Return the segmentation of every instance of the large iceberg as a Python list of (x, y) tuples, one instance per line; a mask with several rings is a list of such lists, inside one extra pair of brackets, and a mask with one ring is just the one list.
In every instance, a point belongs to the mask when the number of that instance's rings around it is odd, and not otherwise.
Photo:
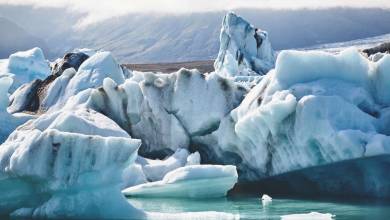
[[(350, 49), (335, 55), (323, 52), (310, 52), (284, 51), (279, 54), (276, 64), (276, 68), (263, 78), (246, 96), (242, 103), (227, 116), (222, 121), (218, 130), (209, 136), (198, 139), (199, 144), (207, 145), (222, 162), (235, 161), (241, 172), (241, 178), (248, 180), (257, 180), (301, 169), (343, 161), (381, 155), (386, 155), (390, 154), (388, 126), (389, 93), (386, 85), (390, 82), (388, 77), (390, 60), (390, 55), (385, 55), (379, 62), (371, 62), (354, 49)], [(363, 182), (361, 190), (365, 196), (379, 196), (381, 187), (373, 187)], [(342, 193), (342, 189), (334, 188), (334, 194)], [(383, 178), (381, 182), (385, 185), (387, 181)], [(361, 194), (361, 192), (353, 191), (352, 194)], [(372, 175), (376, 180), (381, 177)], [(230, 152), (230, 160), (226, 153)]]
[(210, 133), (218, 128), (221, 119), (240, 103), (247, 91), (245, 88), (217, 74), (204, 75), (196, 70), (181, 69), (177, 72), (169, 74), (140, 73), (118, 85), (114, 80), (108, 78), (103, 81), (103, 86), (97, 89), (88, 89), (72, 97), (63, 108), (73, 108), (81, 105), (90, 107), (114, 120), (133, 137), (141, 139), (142, 143), (139, 154), (156, 158), (163, 158), (171, 154), (180, 148), (188, 148), (192, 137), (200, 136)]
[(166, 174), (162, 180), (138, 185), (125, 189), (122, 191), (126, 196), (139, 197), (165, 197), (204, 198), (213, 198), (226, 196), (228, 191), (234, 186), (237, 181), (238, 175), (235, 166), (229, 165), (224, 166), (220, 165), (191, 165), (176, 169)]
[(214, 65), (216, 72), (225, 76), (256, 75), (263, 75), (265, 74), (274, 67), (276, 55), (273, 50), (266, 31), (255, 28), (245, 20), (232, 12), (230, 12), (224, 17), (220, 37), (220, 47), (217, 59), (215, 61)]
[(71, 112), (63, 111), (44, 115), (21, 126), (13, 132), (4, 144), (0, 148), (0, 187), (2, 191), (0, 198), (0, 214), (10, 214), (18, 217), (49, 218), (140, 218), (144, 216), (143, 212), (130, 206), (120, 192), (121, 172), (135, 157), (141, 141), (133, 139), (110, 119), (90, 109), (79, 109)]

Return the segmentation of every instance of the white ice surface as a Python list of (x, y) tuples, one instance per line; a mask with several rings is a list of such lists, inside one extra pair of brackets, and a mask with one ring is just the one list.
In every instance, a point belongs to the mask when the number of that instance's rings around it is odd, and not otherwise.
[(311, 52), (283, 51), (279, 54), (276, 64), (276, 68), (265, 76), (246, 96), (242, 103), (227, 116), (222, 121), (218, 131), (211, 134), (218, 140), (217, 151), (223, 161), (222, 153), (227, 151), (235, 153), (241, 157), (245, 166), (253, 167), (256, 175), (250, 174), (245, 178), (254, 179), (265, 176), (278, 174), (294, 170), (351, 159), (390, 153), (390, 148), (386, 147), (390, 138), (386, 123), (390, 120), (386, 110), (389, 106), (388, 97), (389, 93), (386, 89), (390, 81), (389, 75), (390, 71), (390, 55), (385, 55), (379, 62), (372, 62), (353, 49), (349, 49), (336, 55), (317, 51)]
[(226, 196), (227, 192), (232, 188), (237, 181), (238, 176), (235, 166), (229, 165), (224, 166), (220, 165), (192, 165), (179, 168), (170, 172), (164, 176), (163, 180), (155, 182), (147, 183), (135, 186), (125, 189), (122, 191), (126, 196), (141, 197), (171, 197), (194, 198), (213, 198)]
[(1, 213), (13, 213), (10, 215), (19, 217), (50, 218), (120, 218), (143, 217), (145, 213), (130, 206), (119, 190), (122, 179), (122, 171), (135, 157), (141, 141), (133, 139), (110, 119), (90, 109), (80, 109), (73, 111), (64, 111), (45, 114), (35, 120), (30, 121), (21, 126), (11, 134), (7, 141), (0, 146), (0, 188), (5, 189), (0, 196), (2, 203)]

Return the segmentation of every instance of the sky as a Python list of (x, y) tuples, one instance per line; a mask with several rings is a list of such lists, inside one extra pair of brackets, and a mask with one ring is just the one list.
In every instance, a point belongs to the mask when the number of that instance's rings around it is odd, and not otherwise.
[(153, 12), (168, 13), (183, 13), (208, 11), (229, 10), (233, 10), (237, 8), (262, 8), (285, 9), (292, 9), (309, 8), (313, 9), (320, 8), (343, 7), (348, 7), (365, 8), (369, 7), (384, 8), (390, 9), (390, 0), (0, 0), (0, 4), (21, 5), (31, 5), (35, 7), (62, 7), (74, 11), (86, 13), (86, 17), (80, 22), (81, 26), (100, 21), (112, 17), (125, 15), (134, 12), (144, 12), (149, 13)]

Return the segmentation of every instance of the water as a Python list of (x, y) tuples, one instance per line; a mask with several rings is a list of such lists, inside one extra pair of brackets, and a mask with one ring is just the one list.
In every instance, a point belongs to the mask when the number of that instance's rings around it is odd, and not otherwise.
[(173, 199), (148, 199), (132, 198), (128, 200), (136, 207), (151, 212), (176, 213), (189, 212), (198, 212), (213, 211), (229, 213), (239, 215), (240, 219), (280, 219), (282, 215), (313, 212), (330, 213), (337, 216), (333, 219), (342, 220), (357, 220), (390, 219), (390, 203), (370, 201), (329, 201), (319, 200), (293, 199), (273, 198), (271, 204), (263, 205), (260, 198), (255, 198), (227, 198), (207, 200)]

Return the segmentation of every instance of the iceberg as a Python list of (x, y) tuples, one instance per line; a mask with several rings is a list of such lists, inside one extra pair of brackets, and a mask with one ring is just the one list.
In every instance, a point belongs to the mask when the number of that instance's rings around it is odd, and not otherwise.
[(96, 53), (91, 57), (83, 53), (66, 53), (63, 59), (59, 59), (52, 64), (52, 70), (51, 74), (43, 80), (38, 79), (22, 86), (12, 95), (12, 100), (14, 100), (9, 108), (10, 112), (20, 112), (25, 111), (38, 112), (55, 111), (61, 109), (71, 97), (85, 90), (95, 88), (102, 86), (104, 78), (110, 77), (117, 83), (124, 83), (124, 77), (122, 68), (115, 60), (111, 53), (102, 51)]
[(275, 66), (275, 60), (276, 56), (273, 50), (266, 31), (255, 28), (245, 20), (232, 12), (230, 12), (224, 17), (220, 35), (220, 47), (219, 52), (214, 64), (215, 71), (224, 76), (235, 77), (235, 76), (258, 75), (264, 75)]
[(268, 202), (272, 201), (272, 199), (269, 195), (265, 194), (264, 194), (261, 199), (263, 200), (261, 201), (265, 201)]
[(63, 111), (43, 115), (22, 125), (10, 135), (6, 142), (0, 146), (0, 188), (4, 189), (0, 197), (0, 213), (22, 218), (70, 218), (74, 219), (85, 218), (143, 218), (145, 213), (132, 207), (126, 200), (120, 192), (121, 176), (123, 168), (133, 161), (141, 142), (132, 138), (110, 119), (90, 109), (79, 109), (71, 112)]
[(265, 207), (269, 206), (272, 202), (272, 198), (266, 194), (264, 194), (261, 199), (262, 205), (264, 207)]
[(142, 145), (139, 152), (141, 156), (147, 156), (153, 158), (164, 158), (179, 149), (189, 147), (190, 138), (197, 136), (202, 136), (216, 130), (219, 126), (220, 120), (240, 103), (247, 91), (246, 89), (230, 80), (216, 74), (204, 75), (196, 70), (181, 69), (177, 72), (170, 74), (139, 73), (119, 84), (109, 78), (104, 79), (102, 88), (88, 89), (79, 93), (68, 100), (64, 108), (72, 109), (80, 105), (87, 106), (109, 117), (134, 137), (142, 140)]
[[(355, 49), (349, 49), (337, 54), (333, 54), (315, 51), (311, 52), (283, 51), (278, 56), (275, 69), (270, 71), (256, 86), (252, 88), (238, 107), (233, 110), (222, 120), (218, 129), (205, 137), (193, 139), (193, 143), (204, 147), (208, 153), (207, 157), (222, 163), (234, 163), (240, 171), (240, 178), (244, 181), (267, 181), (272, 177), (313, 167), (324, 166), (344, 161), (361, 160), (365, 163), (370, 163), (365, 158), (390, 155), (390, 148), (386, 147), (389, 142), (389, 133), (386, 125), (389, 119), (388, 109), (390, 104), (387, 90), (390, 55), (386, 55), (377, 62), (372, 62), (362, 55)], [(352, 195), (384, 197), (380, 187), (373, 187), (364, 182), (373, 181), (383, 187), (388, 183), (379, 172), (371, 177), (361, 173), (362, 177), (354, 176), (360, 180), (360, 190), (353, 188), (348, 192)], [(368, 173), (377, 166), (366, 165), (357, 167), (362, 173)], [(318, 187), (319, 192), (330, 192), (326, 187), (321, 185), (320, 179), (313, 177)], [(344, 191), (341, 186), (332, 190), (332, 195), (343, 195)]]
[(237, 181), (238, 176), (237, 174), (236, 167), (231, 165), (191, 165), (176, 169), (166, 174), (162, 180), (154, 182), (142, 184), (127, 188), (122, 191), (124, 195), (134, 197), (166, 197), (199, 198), (213, 198), (226, 196), (228, 191), (234, 186)]

